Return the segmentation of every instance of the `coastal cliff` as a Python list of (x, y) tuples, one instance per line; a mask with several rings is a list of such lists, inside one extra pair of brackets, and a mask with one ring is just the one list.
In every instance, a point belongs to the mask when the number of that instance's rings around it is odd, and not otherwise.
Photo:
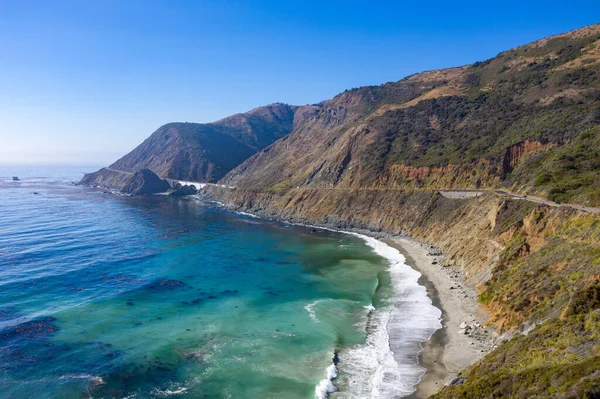
[(221, 188), (212, 186), (201, 190), (204, 198), (222, 201), (227, 208), (249, 212), (268, 218), (292, 222), (315, 224), (341, 229), (362, 229), (383, 234), (406, 234), (420, 241), (438, 247), (445, 255), (445, 266), (451, 265), (463, 275), (466, 283), (476, 290), (480, 303), (491, 312), (490, 324), (505, 338), (511, 338), (461, 374), (460, 384), (444, 388), (435, 397), (441, 398), (522, 397), (521, 392), (529, 392), (529, 397), (554, 397), (591, 398), (600, 391), (600, 353), (598, 349), (600, 340), (600, 215), (561, 207), (554, 207), (490, 193), (467, 199), (447, 199), (436, 191), (420, 190), (350, 189), (291, 189), (281, 192)]

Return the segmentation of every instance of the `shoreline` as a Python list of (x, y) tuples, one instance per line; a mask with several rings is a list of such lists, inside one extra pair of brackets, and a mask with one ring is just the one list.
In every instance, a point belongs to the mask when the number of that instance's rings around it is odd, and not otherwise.
[[(426, 398), (435, 393), (444, 386), (452, 383), (462, 370), (473, 364), (495, 348), (495, 334), (491, 328), (484, 327), (488, 320), (488, 315), (478, 302), (476, 293), (466, 285), (459, 271), (448, 265), (443, 266), (443, 254), (429, 245), (423, 244), (405, 234), (393, 234), (345, 225), (339, 221), (335, 223), (319, 223), (292, 217), (284, 217), (264, 211), (252, 213), (214, 201), (210, 201), (219, 208), (247, 216), (261, 218), (266, 220), (285, 224), (336, 231), (342, 233), (355, 233), (374, 238), (398, 250), (405, 258), (408, 266), (421, 274), (417, 283), (425, 287), (432, 304), (442, 312), (441, 319), (442, 328), (436, 330), (428, 340), (422, 343), (423, 350), (418, 354), (419, 364), (427, 370), (417, 385), (414, 392), (405, 398), (418, 399)], [(202, 202), (207, 199), (199, 198)]]
[[(424, 342), (423, 349), (419, 356), (419, 363), (427, 369), (416, 389), (408, 398), (413, 399), (427, 398), (455, 379), (460, 372), (483, 357), (494, 348), (493, 330), (483, 327), (488, 319), (486, 312), (478, 303), (474, 292), (464, 285), (458, 272), (449, 267), (442, 267), (443, 256), (439, 254), (431, 255), (425, 246), (413, 239), (395, 237), (382, 240), (401, 252), (406, 258), (406, 264), (421, 273), (419, 283), (426, 287), (428, 295), (434, 305), (442, 311), (442, 328), (436, 331), (428, 341)], [(463, 328), (464, 324), (472, 327), (467, 329)]]
[(446, 385), (451, 384), (461, 371), (478, 361), (495, 348), (495, 332), (490, 328), (484, 327), (488, 320), (488, 314), (478, 302), (476, 293), (466, 285), (459, 271), (450, 266), (442, 266), (444, 258), (442, 253), (406, 235), (398, 235), (336, 224), (328, 224), (282, 217), (265, 212), (251, 213), (219, 204), (224, 209), (244, 215), (286, 224), (323, 229), (345, 233), (354, 233), (374, 238), (398, 250), (406, 259), (406, 264), (421, 274), (417, 282), (425, 287), (433, 305), (442, 312), (441, 320), (442, 328), (436, 330), (430, 338), (422, 344), (423, 349), (418, 356), (420, 365), (426, 369), (414, 392), (405, 398), (411, 399), (421, 399), (429, 397)]

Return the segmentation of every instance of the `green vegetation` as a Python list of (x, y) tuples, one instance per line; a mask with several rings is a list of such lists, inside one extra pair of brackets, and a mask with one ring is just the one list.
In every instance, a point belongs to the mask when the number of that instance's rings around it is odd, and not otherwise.
[(492, 310), (492, 321), (503, 330), (517, 330), (526, 325), (539, 325), (526, 335), (519, 334), (462, 373), (464, 383), (444, 389), (433, 398), (597, 398), (600, 393), (600, 220), (596, 215), (563, 210), (561, 216), (542, 206), (524, 205), (525, 201), (508, 201), (502, 205), (498, 212), (494, 231), (495, 235), (512, 234), (492, 272), (492, 276), (485, 284), (479, 299)]
[(292, 188), (292, 184), (290, 180), (285, 180), (283, 181), (278, 183), (266, 189), (266, 191), (275, 193), (284, 192)]
[(594, 215), (581, 216), (575, 213), (564, 221), (553, 216), (546, 207), (538, 207), (525, 201), (510, 201), (501, 206), (496, 219), (495, 234), (511, 234), (511, 239), (500, 254), (500, 258), (494, 267), (492, 276), (485, 284), (479, 299), (493, 309), (501, 309), (494, 317), (494, 321), (505, 329), (517, 327), (525, 320), (538, 322), (561, 313), (575, 294), (583, 290), (590, 279), (600, 275), (600, 220)]
[[(600, 122), (600, 63), (589, 62), (568, 68), (558, 68), (577, 59), (590, 44), (599, 39), (600, 34), (584, 38), (557, 38), (549, 40), (545, 46), (526, 46), (505, 52), (492, 59), (469, 67), (462, 78), (464, 96), (447, 96), (424, 100), (410, 107), (390, 110), (378, 117), (367, 119), (364, 131), (373, 137), (368, 146), (358, 150), (361, 161), (369, 172), (365, 174), (361, 184), (369, 187), (378, 175), (398, 164), (420, 167), (442, 167), (448, 165), (470, 165), (472, 167), (455, 169), (452, 176), (457, 186), (503, 186), (535, 191), (561, 202), (574, 200), (600, 205), (600, 143), (598, 126)], [(516, 170), (505, 165), (509, 147), (526, 141), (535, 142), (545, 146), (544, 155), (528, 161), (528, 154), (514, 161)], [(416, 186), (428, 187), (428, 180), (416, 182)], [(396, 85), (412, 86), (404, 80)], [(415, 182), (407, 181), (403, 184), (414, 186)], [(434, 86), (445, 82), (429, 82)], [(389, 87), (383, 84), (378, 92)], [(539, 172), (532, 177), (533, 169)]]
[(527, 161), (522, 169), (523, 179), (533, 179), (533, 186), (536, 190), (546, 193), (549, 199), (560, 202), (587, 202), (593, 204), (600, 204), (600, 128), (596, 127), (581, 134), (575, 139), (552, 151), (548, 151)]
[(588, 399), (597, 398), (600, 392), (600, 309), (586, 313), (578, 313), (562, 318), (556, 317), (533, 330), (527, 335), (519, 335), (485, 357), (482, 361), (463, 372), (462, 376), (467, 378), (463, 384), (446, 388), (431, 398), (438, 399), (463, 398), (517, 398), (521, 399), (548, 398), (569, 398)]

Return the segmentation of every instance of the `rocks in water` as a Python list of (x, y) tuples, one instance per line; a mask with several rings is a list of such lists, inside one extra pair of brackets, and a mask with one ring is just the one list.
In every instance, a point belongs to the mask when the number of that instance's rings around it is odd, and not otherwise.
[(149, 169), (142, 169), (134, 174), (124, 186), (119, 190), (123, 193), (134, 195), (139, 195), (161, 193), (168, 191), (171, 187), (167, 181), (158, 177), (154, 172)]
[(58, 331), (58, 327), (54, 323), (55, 319), (52, 317), (46, 317), (44, 318), (24, 322), (4, 331), (2, 335), (0, 335), (0, 339), (13, 338), (21, 339), (23, 338), (30, 339), (34, 338), (38, 339)]
[(137, 278), (137, 276), (133, 275), (122, 274), (112, 275), (112, 276), (105, 274), (100, 275), (100, 276), (104, 282), (116, 284), (129, 284), (133, 283), (137, 284), (141, 284), (142, 280)]
[(198, 191), (194, 185), (182, 185), (178, 183), (174, 188), (174, 191), (173, 191), (168, 195), (173, 196), (182, 196), (193, 195), (197, 194)]
[(147, 288), (155, 290), (161, 289), (162, 290), (166, 290), (180, 288), (181, 288), (187, 285), (185, 283), (180, 281), (174, 280), (164, 279), (166, 280), (159, 280), (154, 282), (147, 285)]
[(23, 315), (17, 311), (14, 307), (9, 307), (4, 309), (0, 309), (0, 321), (6, 321), (19, 318)]
[(20, 181), (20, 180), (17, 176), (13, 176), (12, 179), (12, 181)]

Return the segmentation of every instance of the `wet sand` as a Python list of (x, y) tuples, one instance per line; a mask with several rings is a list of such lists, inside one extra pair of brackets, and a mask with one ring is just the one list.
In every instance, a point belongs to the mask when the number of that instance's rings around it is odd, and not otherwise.
[[(441, 266), (443, 257), (429, 255), (429, 249), (416, 241), (405, 238), (393, 238), (385, 241), (399, 250), (406, 258), (407, 264), (422, 274), (419, 282), (425, 286), (434, 305), (442, 311), (442, 322), (443, 328), (437, 331), (429, 341), (425, 343), (420, 358), (421, 364), (428, 369), (415, 393), (409, 398), (425, 398), (435, 393), (462, 370), (477, 361), (493, 348), (493, 340), (490, 334), (482, 327), (475, 327), (476, 323), (482, 326), (487, 322), (487, 314), (476, 300), (475, 293), (463, 284), (461, 279), (453, 269)], [(462, 322), (474, 327), (471, 331), (477, 332), (471, 336), (467, 335), (461, 327)]]

